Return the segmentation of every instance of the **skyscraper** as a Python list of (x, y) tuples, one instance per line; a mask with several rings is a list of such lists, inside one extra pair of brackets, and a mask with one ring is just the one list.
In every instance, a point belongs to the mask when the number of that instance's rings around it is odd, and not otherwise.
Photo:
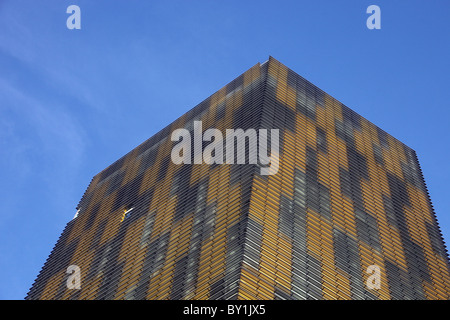
[[(415, 152), (411, 149), (271, 57), (267, 62), (257, 64), (94, 177), (78, 205), (77, 215), (66, 227), (28, 294), (26, 299), (450, 299), (450, 278), (448, 257)], [(245, 152), (245, 164), (206, 163), (204, 153), (200, 163), (193, 160), (199, 155), (195, 139), (189, 141), (189, 163), (174, 164), (172, 153), (177, 142), (172, 140), (172, 133), (181, 127), (193, 135), (198, 128), (201, 122), (201, 134), (214, 127), (225, 135), (227, 129), (257, 130), (279, 129), (279, 142), (270, 137), (266, 150), (277, 167), (273, 174), (260, 174), (266, 163), (248, 161), (256, 150), (251, 143), (241, 144), (234, 141), (233, 150)], [(70, 287), (69, 265), (79, 268), (79, 288)], [(204, 150), (209, 143), (202, 139), (199, 146)], [(277, 153), (271, 149), (275, 142), (280, 145)]]

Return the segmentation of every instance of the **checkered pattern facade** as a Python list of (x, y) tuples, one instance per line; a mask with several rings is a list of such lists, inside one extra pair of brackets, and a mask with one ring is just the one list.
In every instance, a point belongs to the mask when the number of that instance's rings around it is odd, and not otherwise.
[[(270, 56), (265, 63), (256, 65), (94, 177), (78, 205), (79, 215), (68, 223), (28, 294), (29, 299), (450, 299), (450, 280), (448, 256), (429, 197), (416, 154), (413, 150), (318, 88)], [(259, 164), (174, 164), (171, 160), (171, 150), (176, 142), (171, 141), (171, 132), (181, 127), (192, 131), (194, 121), (201, 121), (205, 129), (280, 129), (280, 145), (278, 157), (279, 169), (275, 175), (261, 176)], [(81, 271), (81, 289), (67, 289), (67, 269), (69, 265), (78, 265)], [(380, 288), (371, 290), (367, 284), (370, 275), (366, 268), (374, 264), (380, 269)]]

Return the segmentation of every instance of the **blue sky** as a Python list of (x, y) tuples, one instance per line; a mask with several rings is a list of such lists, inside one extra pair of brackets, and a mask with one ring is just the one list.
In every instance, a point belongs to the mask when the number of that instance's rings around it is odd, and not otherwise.
[[(23, 299), (68, 221), (74, 216), (77, 203), (94, 175), (258, 62), (263, 62), (271, 55), (369, 120), (411, 147), (417, 152), (444, 237), (450, 242), (450, 199), (448, 195), (450, 119), (448, 88), (450, 77), (450, 25), (448, 21), (449, 1), (324, 0), (312, 1), (220, 1), (208, 0), (174, 1), (0, 0), (0, 299)], [(372, 3), (381, 7), (381, 30), (368, 30), (366, 8)], [(81, 30), (68, 30), (66, 7), (76, 3), (81, 9)]]

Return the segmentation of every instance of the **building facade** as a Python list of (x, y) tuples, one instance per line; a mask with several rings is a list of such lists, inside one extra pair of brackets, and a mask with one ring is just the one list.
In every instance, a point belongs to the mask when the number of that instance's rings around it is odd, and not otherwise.
[[(77, 207), (79, 213), (67, 225), (25, 299), (450, 299), (450, 278), (448, 257), (417, 158), (413, 150), (362, 117), (271, 57), (265, 63), (256, 65), (94, 177)], [(215, 127), (222, 132), (229, 128), (254, 129), (279, 129), (279, 153), (271, 155), (280, 165), (273, 175), (260, 175), (261, 163), (245, 164), (175, 164), (170, 157), (175, 143), (170, 134), (181, 127), (193, 132), (195, 121), (202, 121), (202, 131)], [(79, 266), (80, 288), (69, 287), (68, 266)], [(248, 159), (252, 149), (248, 144), (242, 147)]]

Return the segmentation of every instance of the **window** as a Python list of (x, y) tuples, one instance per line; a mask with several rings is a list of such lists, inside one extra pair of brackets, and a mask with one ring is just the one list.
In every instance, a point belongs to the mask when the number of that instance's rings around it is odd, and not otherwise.
[(72, 220), (78, 217), (79, 213), (81, 209), (80, 207), (76, 212), (76, 213)]
[(133, 205), (131, 205), (127, 206), (123, 211), (123, 213), (122, 217), (121, 222), (125, 220), (131, 215), (131, 211), (134, 209)]

